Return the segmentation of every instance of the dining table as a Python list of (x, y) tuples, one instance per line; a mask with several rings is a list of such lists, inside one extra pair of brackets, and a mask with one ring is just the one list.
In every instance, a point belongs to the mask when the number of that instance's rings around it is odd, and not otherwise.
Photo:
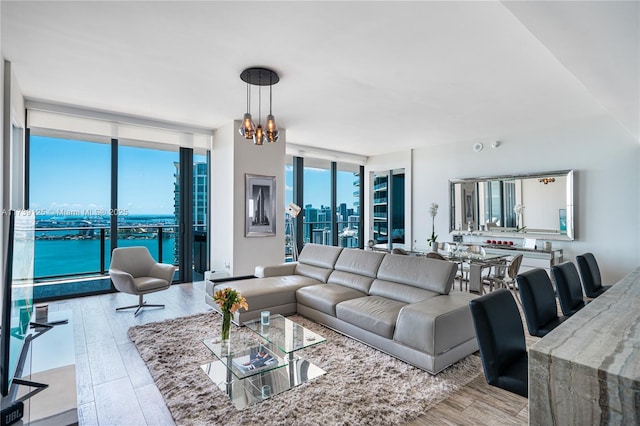
[(504, 265), (507, 254), (496, 254), (476, 253), (468, 251), (463, 251), (457, 250), (455, 251), (441, 253), (447, 260), (458, 263), (465, 263), (469, 265), (469, 291), (476, 292), (481, 295), (484, 294), (484, 288), (483, 284), (482, 271), (487, 268), (495, 266)]

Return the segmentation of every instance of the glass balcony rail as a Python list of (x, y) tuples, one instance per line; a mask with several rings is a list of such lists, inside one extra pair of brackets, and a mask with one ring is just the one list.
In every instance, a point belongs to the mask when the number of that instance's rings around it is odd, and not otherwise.
[[(109, 227), (89, 226), (72, 227), (36, 228), (35, 255), (35, 268), (34, 279), (36, 283), (65, 279), (95, 276), (103, 276), (107, 274), (110, 261), (110, 245), (111, 233)], [(160, 262), (176, 264), (178, 225), (145, 225), (118, 226), (118, 247), (137, 246), (142, 245), (148, 248), (152, 256)]]
[(385, 182), (383, 183), (382, 183), (374, 185), (374, 191), (386, 190), (387, 188), (387, 183)]
[(375, 203), (373, 204), (384, 204), (386, 205), (388, 201), (388, 198), (386, 197), (376, 197), (378, 198), (374, 198), (373, 202)]

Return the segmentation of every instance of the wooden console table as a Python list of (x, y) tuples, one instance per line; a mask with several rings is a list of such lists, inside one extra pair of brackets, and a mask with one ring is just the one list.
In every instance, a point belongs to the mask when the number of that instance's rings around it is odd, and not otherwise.
[(531, 425), (565, 424), (569, 425), (590, 424), (640, 424), (640, 347), (640, 266), (531, 347), (529, 351), (529, 420)]

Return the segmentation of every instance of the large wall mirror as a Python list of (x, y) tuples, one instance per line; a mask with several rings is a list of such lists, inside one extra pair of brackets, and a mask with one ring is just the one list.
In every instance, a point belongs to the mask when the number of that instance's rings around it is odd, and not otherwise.
[(524, 238), (536, 238), (554, 240), (574, 240), (574, 227), (573, 170), (532, 174), (461, 179), (450, 181), (450, 232), (471, 232), (485, 235)]

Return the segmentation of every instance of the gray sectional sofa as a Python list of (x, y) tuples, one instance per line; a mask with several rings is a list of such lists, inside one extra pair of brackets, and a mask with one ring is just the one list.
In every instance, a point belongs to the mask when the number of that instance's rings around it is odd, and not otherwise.
[(421, 257), (406, 256), (312, 244), (306, 244), (297, 262), (256, 268), (255, 277), (207, 283), (206, 302), (218, 309), (211, 296), (216, 289), (230, 287), (237, 289), (247, 300), (250, 310), (236, 313), (233, 321), (239, 324), (259, 317), (262, 310), (285, 315), (297, 313), (358, 340), (434, 374), (478, 349), (468, 302), (476, 296), (465, 293), (450, 293), (453, 283), (457, 265), (449, 262)]

